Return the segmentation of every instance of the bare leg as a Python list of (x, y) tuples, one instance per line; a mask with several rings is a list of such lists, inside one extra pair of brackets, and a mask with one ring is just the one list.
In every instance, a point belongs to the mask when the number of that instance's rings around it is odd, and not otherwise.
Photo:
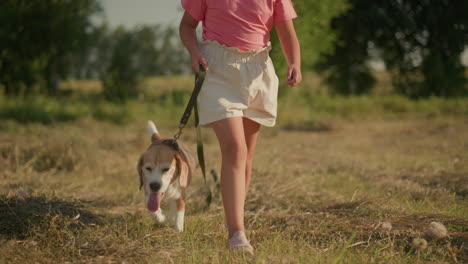
[(221, 191), (225, 214), (230, 238), (236, 231), (244, 231), (244, 215), (245, 191), (247, 148), (244, 132), (242, 117), (233, 117), (217, 121), (210, 124), (214, 130), (219, 142), (222, 156), (221, 177)]
[(245, 194), (247, 194), (251, 179), (252, 166), (254, 154), (255, 149), (258, 135), (260, 130), (260, 124), (254, 121), (244, 117), (243, 119), (244, 133), (245, 139), (247, 146), (247, 155), (245, 175)]

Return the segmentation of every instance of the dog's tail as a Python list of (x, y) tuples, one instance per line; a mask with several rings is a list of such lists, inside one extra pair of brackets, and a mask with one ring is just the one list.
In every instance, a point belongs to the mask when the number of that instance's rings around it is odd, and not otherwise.
[(159, 133), (155, 125), (152, 121), (149, 120), (147, 124), (147, 130), (152, 139), (154, 139), (158, 140), (160, 137)]

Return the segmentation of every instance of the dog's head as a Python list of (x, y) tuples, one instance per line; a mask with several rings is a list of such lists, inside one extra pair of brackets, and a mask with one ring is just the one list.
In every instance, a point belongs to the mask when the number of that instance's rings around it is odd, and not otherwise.
[(148, 131), (150, 132), (152, 144), (140, 157), (137, 166), (137, 170), (139, 175), (140, 189), (143, 188), (145, 192), (147, 201), (147, 209), (153, 212), (159, 210), (162, 194), (168, 189), (169, 185), (177, 181), (181, 189), (185, 189), (188, 185), (192, 174), (192, 166), (186, 152), (181, 148), (175, 148), (170, 141), (162, 139), (153, 123), (150, 121), (148, 124)]

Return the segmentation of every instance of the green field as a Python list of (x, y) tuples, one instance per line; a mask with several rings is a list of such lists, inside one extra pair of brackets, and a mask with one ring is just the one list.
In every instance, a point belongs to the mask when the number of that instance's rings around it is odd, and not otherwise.
[[(72, 82), (64, 84), (63, 95), (56, 100), (44, 97), (14, 98), (0, 98), (0, 263), (314, 263), (468, 263), (468, 99), (451, 99), (431, 98), (415, 101), (400, 96), (377, 94), (360, 97), (333, 97), (313, 89), (311, 81), (281, 97), (277, 125), (273, 128), (262, 128), (255, 158), (251, 184), (246, 203), (246, 228), (257, 255), (253, 258), (232, 254), (225, 249), (226, 233), (223, 224), (223, 209), (218, 195), (207, 209), (203, 181), (199, 168), (189, 189), (185, 231), (180, 234), (170, 227), (154, 224), (146, 212), (135, 168), (138, 157), (149, 144), (145, 121), (153, 119), (163, 136), (170, 137), (175, 133), (179, 118), (188, 99), (192, 81), (188, 76), (149, 79), (142, 84), (143, 93), (139, 98), (123, 103), (108, 103), (98, 96), (99, 86), (96, 82)], [(213, 131), (203, 128), (207, 168), (219, 173), (220, 155)], [(448, 229), (448, 237), (434, 238), (427, 234), (432, 221), (441, 223)], [(181, 140), (195, 153), (195, 130), (189, 126)], [(412, 246), (414, 238), (425, 238), (429, 244), (424, 248)], [(209, 177), (210, 188), (217, 195), (216, 183)]]

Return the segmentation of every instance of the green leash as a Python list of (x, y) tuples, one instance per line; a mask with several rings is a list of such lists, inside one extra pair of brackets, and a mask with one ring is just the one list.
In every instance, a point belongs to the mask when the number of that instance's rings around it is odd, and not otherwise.
[(199, 125), (199, 118), (197, 102), (197, 97), (200, 91), (204, 81), (206, 73), (205, 69), (200, 65), (200, 71), (195, 74), (195, 86), (185, 110), (182, 116), (179, 124), (179, 128), (178, 132), (174, 136), (173, 146), (178, 149), (177, 141), (181, 135), (183, 130), (189, 119), (191, 115), (192, 109), (194, 109), (194, 124), (196, 129), (197, 141), (197, 154), (200, 168), (201, 168), (204, 180), (205, 186), (208, 191), (208, 195), (206, 201), (208, 207), (212, 201), (212, 194), (206, 180), (206, 168), (205, 163), (203, 143), (202, 138), (201, 129)]
[(198, 125), (199, 121), (198, 107), (196, 103), (194, 106), (194, 122), (196, 130), (197, 140), (197, 153), (200, 166), (206, 184), (206, 172), (204, 154), (203, 142), (202, 140), (201, 127)]

